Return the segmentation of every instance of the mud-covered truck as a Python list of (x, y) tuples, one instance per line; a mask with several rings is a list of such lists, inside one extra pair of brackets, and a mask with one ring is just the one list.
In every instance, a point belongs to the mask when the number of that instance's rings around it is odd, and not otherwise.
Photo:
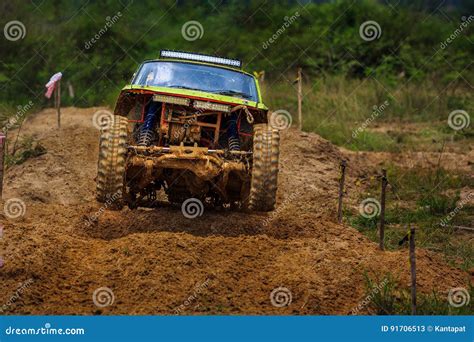
[(164, 191), (169, 202), (179, 204), (190, 198), (198, 199), (207, 205), (220, 207), (243, 208), (258, 211), (270, 211), (275, 208), (279, 157), (279, 132), (268, 124), (268, 108), (263, 104), (258, 81), (253, 75), (243, 71), (239, 60), (186, 52), (162, 50), (158, 59), (143, 62), (128, 85), (123, 88), (118, 98), (111, 121), (101, 128), (97, 179), (97, 198), (99, 202), (110, 202), (114, 208), (119, 209), (126, 205), (132, 208), (157, 206), (157, 192)]

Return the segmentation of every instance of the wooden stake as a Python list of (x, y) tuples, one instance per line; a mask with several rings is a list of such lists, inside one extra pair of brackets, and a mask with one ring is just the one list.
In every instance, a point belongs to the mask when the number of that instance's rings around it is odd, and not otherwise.
[(61, 109), (61, 81), (60, 79), (57, 83), (56, 92), (55, 96), (56, 98), (57, 114), (57, 118), (58, 128), (62, 127), (61, 126), (61, 122), (60, 118), (61, 114), (60, 107)]
[(303, 126), (302, 109), (302, 68), (300, 67), (299, 66), (297, 74), (298, 88), (298, 126), (300, 131), (301, 131)]
[(416, 315), (416, 265), (415, 242), (415, 230), (414, 228), (410, 228), (409, 248), (410, 256), (411, 279), (411, 311), (412, 315)]
[(2, 199), (3, 191), (3, 184), (4, 166), (4, 161), (6, 142), (6, 137), (3, 132), (0, 132), (0, 199)]
[(74, 98), (75, 95), (73, 86), (72, 85), (70, 81), (68, 81), (67, 84), (69, 95), (70, 98)]
[(338, 208), (338, 222), (342, 224), (342, 209), (343, 201), (344, 187), (345, 177), (346, 161), (342, 160), (340, 164), (341, 171), (341, 175), (340, 179), (339, 188)]
[(382, 180), (381, 199), (381, 203), (380, 201), (381, 207), (380, 217), (379, 238), (379, 246), (380, 250), (384, 250), (384, 238), (385, 216), (386, 194), (386, 189), (388, 181), (387, 180), (387, 174), (385, 169), (383, 169), (382, 172)]

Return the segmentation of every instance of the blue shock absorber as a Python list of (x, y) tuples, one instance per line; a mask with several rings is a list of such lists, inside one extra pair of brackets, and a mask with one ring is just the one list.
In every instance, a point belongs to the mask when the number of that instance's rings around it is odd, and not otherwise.
[(240, 150), (240, 142), (237, 123), (238, 119), (238, 117), (237, 113), (232, 113), (229, 119), (228, 124), (227, 133), (229, 150)]
[(151, 102), (148, 106), (144, 121), (140, 131), (138, 141), (138, 145), (143, 146), (149, 146), (154, 138), (155, 133), (154, 128), (156, 121), (156, 115), (161, 106), (161, 104), (157, 102)]

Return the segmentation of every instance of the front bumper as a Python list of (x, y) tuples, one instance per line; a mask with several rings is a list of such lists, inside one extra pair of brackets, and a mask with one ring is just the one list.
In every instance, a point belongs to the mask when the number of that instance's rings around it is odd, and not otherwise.
[(154, 178), (159, 173), (165, 169), (171, 169), (188, 170), (195, 174), (200, 180), (207, 181), (221, 175), (226, 179), (230, 172), (235, 172), (245, 179), (250, 173), (250, 165), (249, 160), (252, 153), (244, 151), (230, 151), (215, 149), (209, 149), (205, 147), (189, 146), (180, 145), (167, 147), (153, 146), (129, 146), (128, 148), (130, 155), (128, 162), (130, 166), (144, 168), (148, 179)]

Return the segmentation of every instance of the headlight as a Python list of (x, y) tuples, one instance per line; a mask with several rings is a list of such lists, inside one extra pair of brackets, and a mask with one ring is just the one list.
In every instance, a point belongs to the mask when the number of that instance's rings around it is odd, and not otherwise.
[(209, 102), (201, 101), (196, 100), (195, 102), (194, 100), (194, 107), (198, 109), (213, 110), (221, 112), (230, 112), (231, 107), (228, 105), (221, 104)]
[(189, 106), (190, 102), (190, 99), (186, 98), (172, 96), (162, 95), (157, 94), (153, 96), (153, 101), (158, 102), (162, 102), (167, 103), (180, 105)]

